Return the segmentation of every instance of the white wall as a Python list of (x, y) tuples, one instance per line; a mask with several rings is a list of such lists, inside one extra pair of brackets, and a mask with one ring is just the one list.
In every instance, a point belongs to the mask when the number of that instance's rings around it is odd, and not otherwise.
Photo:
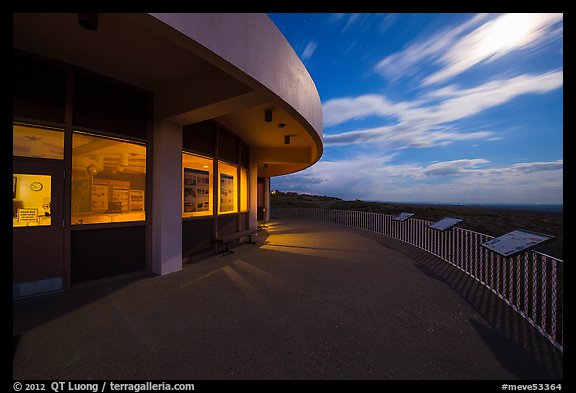
[(153, 181), (152, 212), (152, 271), (156, 274), (162, 275), (182, 269), (182, 181), (181, 177), (182, 165), (182, 127), (168, 122), (160, 122), (155, 124), (153, 134), (153, 172), (151, 177)]

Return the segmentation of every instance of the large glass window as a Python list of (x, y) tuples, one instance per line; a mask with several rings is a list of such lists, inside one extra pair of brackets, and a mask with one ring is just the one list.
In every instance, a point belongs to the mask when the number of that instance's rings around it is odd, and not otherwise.
[(182, 157), (182, 182), (183, 186), (182, 201), (182, 207), (183, 217), (189, 217), (208, 216), (213, 214), (213, 209), (212, 205), (213, 195), (212, 175), (213, 171), (213, 160), (211, 159), (188, 153), (184, 153)]
[(143, 144), (77, 132), (73, 132), (72, 167), (72, 224), (83, 224), (140, 221), (145, 220), (146, 149)]
[(240, 208), (242, 212), (245, 212), (249, 210), (248, 203), (248, 177), (247, 170), (243, 168), (242, 167), (240, 174)]
[(51, 176), (47, 175), (25, 174), (13, 174), (13, 227), (36, 226), (51, 226)]
[(47, 158), (52, 159), (64, 159), (64, 134), (63, 129), (36, 126), (20, 123), (13, 123), (13, 155), (23, 157)]
[(237, 179), (237, 167), (220, 161), (218, 162), (219, 182), (219, 200), (218, 213), (231, 213), (238, 212)]

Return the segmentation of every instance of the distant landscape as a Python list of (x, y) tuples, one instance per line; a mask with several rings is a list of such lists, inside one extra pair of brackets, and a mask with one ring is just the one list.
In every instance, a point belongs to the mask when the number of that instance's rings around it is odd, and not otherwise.
[(457, 226), (496, 237), (516, 229), (520, 229), (554, 236), (553, 240), (535, 249), (536, 250), (563, 260), (563, 211), (556, 206), (548, 210), (540, 208), (521, 207), (505, 207), (454, 205), (374, 202), (360, 200), (348, 201), (333, 197), (283, 192), (275, 190), (271, 196), (271, 208), (316, 208), (371, 212), (395, 215), (404, 212), (416, 213), (414, 217), (431, 221), (436, 221), (444, 217), (450, 217), (459, 218), (465, 220)]

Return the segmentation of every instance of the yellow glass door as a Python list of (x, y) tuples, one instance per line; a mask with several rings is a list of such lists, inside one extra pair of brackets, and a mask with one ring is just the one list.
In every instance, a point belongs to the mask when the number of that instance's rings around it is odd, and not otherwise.
[(64, 180), (63, 163), (52, 160), (21, 158), (14, 158), (13, 163), (13, 288), (15, 297), (35, 294), (34, 292), (51, 291), (62, 289), (63, 278), (64, 254), (63, 202)]

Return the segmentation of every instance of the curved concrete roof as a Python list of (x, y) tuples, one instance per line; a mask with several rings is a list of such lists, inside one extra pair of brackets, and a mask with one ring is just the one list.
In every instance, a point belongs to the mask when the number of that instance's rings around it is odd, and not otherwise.
[[(241, 137), (251, 148), (251, 161), (258, 163), (260, 176), (273, 176), (295, 172), (314, 164), (322, 156), (322, 107), (314, 82), (294, 51), (266, 14), (167, 14), (100, 14), (98, 31), (88, 31), (78, 25), (75, 14), (28, 14), (13, 14), (14, 48), (64, 62), (123, 81), (154, 93), (154, 119), (184, 125), (210, 119), (214, 119)], [(268, 123), (264, 121), (264, 109), (273, 110), (273, 121)], [(285, 135), (291, 135), (291, 144), (284, 145)]]
[[(318, 161), (322, 154), (322, 106), (316, 87), (311, 77), (293, 49), (272, 21), (264, 14), (241, 14), (237, 13), (199, 14), (160, 13), (150, 15), (193, 41), (186, 43), (184, 39), (172, 36), (172, 39), (186, 46), (201, 44), (203, 48), (192, 48), (201, 53), (202, 58), (209, 59), (232, 75), (252, 86), (258, 84), (257, 90), (266, 89), (273, 94), (272, 103), (268, 103), (251, 113), (246, 112), (244, 117), (231, 114), (220, 121), (235, 131), (240, 128), (248, 128), (252, 131), (259, 129), (268, 134), (267, 125), (262, 123), (264, 108), (271, 108), (282, 110), (281, 118), (289, 117), (295, 120), (311, 137), (315, 146), (308, 166)], [(288, 173), (301, 169), (301, 165), (296, 165), (285, 162), (282, 169), (268, 165), (268, 175)], [(275, 162), (262, 158), (270, 164)], [(289, 120), (285, 119), (282, 123), (286, 124)], [(246, 80), (246, 76), (254, 80)], [(284, 147), (280, 145), (274, 147)]]
[(264, 14), (246, 14), (233, 13), (229, 14), (150, 14), (199, 43), (253, 78), (269, 89), (290, 105), (307, 120), (320, 136), (322, 136), (322, 112), (320, 99), (315, 84), (299, 58), (285, 38), (269, 18)]

